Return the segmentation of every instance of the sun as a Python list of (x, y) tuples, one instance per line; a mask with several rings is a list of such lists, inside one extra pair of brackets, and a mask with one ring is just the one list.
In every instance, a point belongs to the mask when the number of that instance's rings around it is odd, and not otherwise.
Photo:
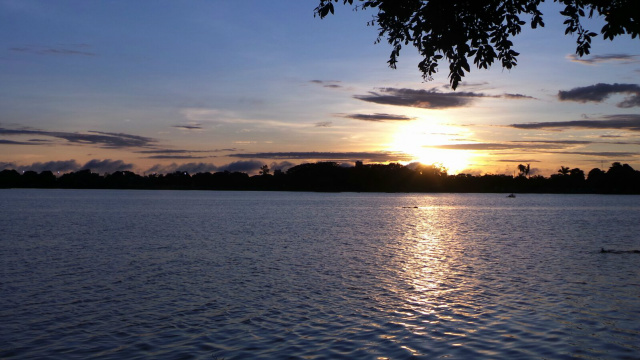
[(411, 123), (400, 125), (392, 136), (391, 142), (389, 146), (389, 150), (403, 152), (413, 157), (411, 162), (419, 162), (426, 165), (437, 164), (446, 168), (449, 174), (456, 174), (468, 168), (471, 163), (471, 159), (474, 154), (469, 151), (460, 150), (440, 149), (435, 146), (446, 145), (457, 143), (451, 138), (456, 137), (466, 136), (466, 134), (460, 134), (460, 129), (450, 126), (416, 121)]

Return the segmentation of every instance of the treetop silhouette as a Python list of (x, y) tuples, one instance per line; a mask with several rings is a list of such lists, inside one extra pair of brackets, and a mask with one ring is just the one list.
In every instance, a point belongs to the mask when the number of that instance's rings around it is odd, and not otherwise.
[[(413, 45), (424, 59), (417, 65), (425, 80), (431, 80), (438, 69), (438, 62), (444, 58), (449, 62), (449, 78), (451, 87), (455, 90), (464, 75), (471, 71), (468, 59), (473, 58), (474, 65), (478, 68), (488, 69), (497, 58), (504, 69), (510, 69), (517, 64), (518, 53), (514, 50), (511, 38), (520, 33), (526, 22), (520, 17), (529, 16), (531, 28), (544, 27), (543, 14), (539, 9), (543, 0), (356, 0), (355, 9), (375, 8), (378, 12), (366, 25), (379, 27), (378, 42), (385, 37), (392, 48), (388, 63), (391, 68), (395, 68), (403, 45)], [(552, 0), (565, 6), (560, 14), (564, 16), (565, 34), (577, 34), (576, 54), (580, 56), (590, 53), (591, 39), (599, 35), (583, 27), (582, 19), (602, 16), (606, 24), (599, 30), (605, 40), (629, 33), (633, 39), (640, 34), (640, 5), (637, 0)], [(320, 0), (314, 14), (322, 18), (335, 12), (333, 2), (354, 5), (354, 0)]]

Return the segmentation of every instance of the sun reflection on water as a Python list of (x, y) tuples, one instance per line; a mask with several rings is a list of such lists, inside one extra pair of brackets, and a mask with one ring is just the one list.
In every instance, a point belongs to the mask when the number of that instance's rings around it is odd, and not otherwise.
[[(474, 294), (478, 296), (477, 289), (466, 272), (471, 271), (463, 262), (464, 246), (457, 236), (457, 220), (452, 216), (458, 209), (441, 206), (420, 206), (416, 209), (405, 209), (406, 231), (403, 235), (404, 250), (397, 253), (397, 281), (390, 290), (398, 295), (403, 303), (402, 309), (396, 311), (402, 325), (411, 333), (447, 342), (452, 346), (462, 346), (475, 327), (468, 325), (475, 323), (482, 314), (473, 298)], [(420, 351), (416, 350), (413, 354), (418, 355)]]

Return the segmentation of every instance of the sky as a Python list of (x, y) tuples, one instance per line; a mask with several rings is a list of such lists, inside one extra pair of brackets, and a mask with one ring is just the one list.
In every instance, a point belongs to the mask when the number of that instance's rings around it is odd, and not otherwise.
[[(640, 169), (640, 39), (625, 36), (610, 40), (594, 39), (590, 56), (575, 57), (575, 36), (565, 34), (558, 6), (550, 3), (543, 8), (545, 28), (531, 30), (528, 23), (512, 41), (519, 54), (517, 67), (507, 71), (496, 64), (489, 70), (473, 69), (454, 92), (449, 86), (446, 63), (431, 81), (424, 81), (417, 67), (420, 58), (414, 48), (404, 47), (396, 70), (386, 66), (391, 48), (385, 41), (375, 44), (377, 28), (365, 25), (375, 13), (338, 5), (335, 14), (322, 19), (313, 16), (318, 0), (241, 1), (221, 0), (168, 1), (0, 0), (0, 169), (66, 172), (89, 168), (95, 172), (133, 171), (139, 173), (240, 171), (255, 174), (262, 165), (284, 170), (297, 164), (333, 160), (348, 166), (359, 160), (366, 163), (417, 162), (442, 165), (452, 174), (514, 174), (518, 164), (530, 164), (532, 175), (550, 176), (562, 166), (582, 168), (586, 173), (593, 168), (607, 169), (615, 161)], [(598, 33), (602, 23), (596, 18), (587, 26)]]

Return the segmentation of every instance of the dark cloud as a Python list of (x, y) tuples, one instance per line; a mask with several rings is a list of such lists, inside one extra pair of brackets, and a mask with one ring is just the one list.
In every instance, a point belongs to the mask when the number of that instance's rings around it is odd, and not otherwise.
[(520, 94), (516, 94), (506, 93), (502, 96), (505, 98), (510, 99), (536, 99), (536, 98), (531, 96)]
[[(640, 141), (593, 141), (571, 140), (556, 140), (558, 141), (551, 140), (546, 141), (511, 141), (514, 143), (520, 142), (531, 143), (559, 144), (574, 145), (602, 144), (621, 145), (640, 145)], [(600, 136), (603, 137), (605, 136)]]
[(153, 166), (146, 171), (148, 173), (172, 173), (178, 171), (192, 173), (190, 174), (209, 172), (213, 172), (217, 171), (218, 167), (210, 163), (196, 163), (176, 164), (174, 163), (169, 165), (165, 165), (157, 164)]
[(571, 61), (586, 64), (591, 65), (604, 62), (616, 61), (620, 61), (624, 62), (629, 63), (637, 61), (638, 55), (622, 54), (615, 54), (597, 55), (591, 56), (587, 58), (579, 58), (576, 54), (572, 54), (568, 56)]
[(553, 144), (574, 145), (585, 145), (594, 143), (593, 141), (573, 140), (531, 140), (529, 141), (523, 140), (521, 141), (512, 141), (509, 143), (519, 143), (540, 144)]
[(219, 167), (219, 171), (241, 172), (252, 173), (257, 172), (265, 163), (260, 161), (252, 160), (246, 161), (238, 161)]
[(541, 162), (540, 160), (526, 159), (501, 159), (495, 161), (500, 162), (519, 163), (530, 163)]
[(0, 139), (0, 145), (38, 145), (33, 143), (28, 142), (14, 141), (10, 140)]
[(129, 163), (125, 163), (121, 160), (117, 160), (105, 159), (106, 160), (91, 159), (80, 168), (85, 169), (89, 169), (93, 172), (100, 173), (112, 173), (118, 171), (128, 171), (133, 169), (134, 165)]
[(640, 141), (616, 141), (614, 142), (598, 142), (604, 144), (625, 145), (640, 145)]
[(5, 170), (17, 170), (16, 167), (15, 163), (11, 162), (0, 162), (0, 171)]
[(376, 162), (401, 161), (406, 161), (411, 160), (411, 156), (403, 153), (391, 152), (271, 152), (267, 153), (245, 153), (231, 154), (228, 156), (243, 158), (279, 159), (321, 160), (342, 161), (366, 160)]
[(535, 123), (513, 124), (508, 126), (521, 129), (546, 129), (569, 128), (596, 129), (624, 129), (634, 131), (640, 131), (640, 114), (621, 114), (619, 115), (610, 115), (604, 116), (599, 120), (580, 120), (556, 122), (539, 122)]
[(460, 144), (432, 145), (425, 146), (425, 147), (432, 148), (452, 150), (506, 150), (529, 149), (563, 149), (567, 147), (562, 144), (540, 144), (518, 143), (470, 143), (466, 144)]
[(75, 160), (41, 162), (34, 163), (30, 165), (23, 165), (15, 167), (17, 171), (33, 171), (40, 172), (44, 171), (63, 172), (77, 171), (83, 169), (89, 169), (93, 172), (102, 173), (112, 173), (116, 171), (125, 171), (133, 169), (133, 164), (125, 163), (121, 160), (117, 160), (105, 159), (107, 160), (91, 159), (83, 165), (81, 165)]
[(343, 117), (356, 120), (369, 121), (377, 122), (384, 121), (409, 121), (414, 120), (417, 118), (400, 115), (396, 115), (381, 113), (377, 113), (373, 114), (351, 114), (343, 115)]
[(311, 80), (310, 83), (316, 84), (328, 88), (340, 88), (343, 86), (339, 85), (340, 81), (331, 81), (315, 80)]
[(146, 150), (136, 151), (136, 153), (149, 154), (185, 154), (201, 152), (206, 152), (204, 151), (193, 150), (171, 149), (155, 149), (153, 150)]
[(238, 151), (238, 148), (222, 148), (224, 149), (202, 150), (196, 150), (174, 149), (156, 149), (136, 151), (136, 153), (149, 154), (180, 154), (203, 153), (214, 153), (219, 152)]
[(152, 155), (154, 156), (149, 156), (144, 158), (151, 159), (202, 159), (214, 157), (216, 156), (203, 156), (183, 155)]
[(382, 88), (377, 92), (371, 92), (367, 95), (355, 95), (354, 98), (365, 101), (380, 104), (412, 107), (430, 109), (441, 109), (467, 106), (472, 102), (474, 98), (485, 97), (491, 97), (482, 93), (464, 92), (453, 92), (443, 93), (435, 89), (427, 90), (417, 90), (404, 88), (400, 89), (394, 88)]
[(254, 160), (241, 160), (221, 166), (217, 166), (210, 163), (197, 163), (175, 164), (165, 165), (157, 164), (153, 166), (146, 171), (148, 173), (172, 173), (178, 171), (183, 172), (187, 172), (191, 174), (209, 172), (217, 172), (222, 171), (255, 173), (266, 163)]
[(574, 101), (583, 103), (590, 102), (601, 102), (613, 94), (620, 93), (632, 94), (623, 101), (617, 104), (618, 107), (625, 108), (640, 106), (640, 86), (636, 84), (611, 84), (599, 83), (594, 85), (583, 87), (579, 87), (566, 91), (558, 91), (558, 97), (560, 101)]
[(292, 167), (296, 165), (296, 164), (293, 163), (288, 161), (284, 161), (280, 162), (272, 162), (269, 166), (270, 169), (273, 170), (280, 170), (285, 171)]
[(419, 90), (403, 88), (382, 88), (377, 92), (371, 92), (367, 95), (355, 95), (354, 98), (365, 101), (380, 104), (412, 107), (430, 109), (440, 109), (460, 107), (464, 107), (470, 105), (475, 98), (495, 98), (518, 99), (536, 99), (527, 95), (517, 94), (491, 95), (475, 92), (441, 92), (435, 88), (428, 90)]
[(60, 161), (38, 162), (33, 163), (29, 165), (14, 166), (13, 168), (18, 171), (34, 171), (39, 173), (43, 171), (62, 172), (78, 171), (81, 167), (75, 160), (67, 160), (65, 161)]
[(333, 124), (331, 123), (333, 122), (327, 121), (323, 122), (318, 122), (313, 125), (316, 127), (329, 127)]
[[(109, 148), (138, 147), (144, 147), (158, 141), (152, 138), (128, 134), (122, 133), (115, 133), (95, 131), (87, 131), (92, 134), (84, 136), (69, 137), (72, 139), (78, 139), (81, 141), (94, 143), (98, 144), (102, 143), (104, 147)], [(93, 134), (99, 134), (97, 135), (91, 135)]]
[(204, 128), (199, 124), (194, 124), (196, 125), (176, 125), (172, 126), (172, 127), (184, 130), (200, 130)]
[(86, 44), (70, 44), (63, 47), (30, 46), (14, 47), (8, 49), (14, 52), (28, 53), (42, 55), (48, 55), (87, 56), (95, 56), (96, 54), (92, 52), (87, 51), (70, 49), (71, 48), (87, 48), (90, 46)]
[(32, 135), (47, 136), (66, 140), (71, 143), (78, 144), (84, 144), (100, 146), (100, 147), (112, 149), (134, 147), (145, 147), (157, 141), (151, 138), (129, 134), (94, 131), (88, 131), (88, 133), (80, 133), (62, 132), (22, 129), (10, 129), (0, 128), (0, 135)]
[[(640, 142), (614, 142), (575, 140), (540, 140), (528, 141), (513, 141), (498, 143), (478, 143), (456, 144), (425, 146), (425, 147), (442, 149), (457, 150), (483, 150), (487, 151), (496, 150), (526, 150), (556, 153), (548, 150), (560, 150), (574, 147), (580, 145), (600, 144), (619, 145), (640, 145)], [(574, 152), (562, 151), (561, 154), (574, 154)], [(516, 160), (520, 162), (525, 160)]]
[(580, 155), (583, 156), (610, 157), (622, 157), (620, 158), (634, 157), (640, 155), (640, 153), (636, 152), (611, 152), (607, 151), (599, 152), (593, 152), (583, 151), (585, 152), (577, 151), (566, 151), (568, 152), (562, 151), (564, 152), (556, 152), (559, 154)]

